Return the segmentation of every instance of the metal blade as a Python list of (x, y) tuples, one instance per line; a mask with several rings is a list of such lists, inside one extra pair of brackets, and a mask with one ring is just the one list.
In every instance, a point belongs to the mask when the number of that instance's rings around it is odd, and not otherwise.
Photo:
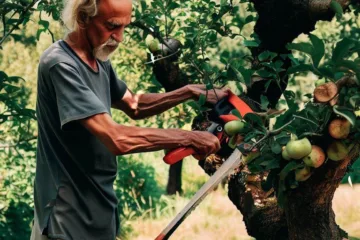
[(233, 170), (240, 165), (241, 161), (241, 152), (236, 148), (231, 155), (200, 189), (194, 196), (190, 201), (178, 214), (159, 235), (155, 240), (161, 240), (168, 239), (171, 235), (177, 228), (186, 218), (202, 201), (222, 180), (224, 178)]

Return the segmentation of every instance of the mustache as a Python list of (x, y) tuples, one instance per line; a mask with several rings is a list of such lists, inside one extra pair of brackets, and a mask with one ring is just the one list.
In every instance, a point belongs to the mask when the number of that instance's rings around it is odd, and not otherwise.
[(119, 45), (119, 41), (118, 43), (115, 39), (112, 38), (109, 38), (103, 45), (111, 46), (115, 46)]

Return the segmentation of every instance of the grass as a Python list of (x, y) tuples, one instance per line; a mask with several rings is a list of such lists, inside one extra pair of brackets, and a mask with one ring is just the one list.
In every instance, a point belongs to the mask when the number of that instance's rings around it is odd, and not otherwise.
[[(205, 239), (210, 240), (220, 239), (233, 240), (247, 240), (252, 238), (247, 235), (246, 228), (240, 213), (228, 198), (226, 190), (220, 187), (206, 198), (179, 227), (173, 234), (171, 239), (176, 240), (183, 240), (187, 239), (196, 240), (201, 240)], [(154, 239), (167, 225), (188, 202), (195, 193), (206, 181), (209, 177), (197, 166), (197, 162), (190, 159), (184, 160), (183, 183), (184, 196), (162, 196), (159, 204), (163, 207), (155, 206), (155, 211), (147, 211), (140, 217), (131, 219), (125, 222), (132, 230), (127, 234), (127, 239), (142, 240)], [(352, 236), (350, 239), (357, 240), (360, 236), (360, 200), (360, 184), (356, 185), (352, 188), (347, 184), (343, 184), (337, 190), (334, 197), (333, 206), (335, 213), (337, 223)], [(150, 163), (157, 171), (157, 179), (160, 186), (165, 188), (168, 175), (168, 166), (161, 161), (163, 153), (159, 152), (154, 155), (144, 155), (141, 157)]]

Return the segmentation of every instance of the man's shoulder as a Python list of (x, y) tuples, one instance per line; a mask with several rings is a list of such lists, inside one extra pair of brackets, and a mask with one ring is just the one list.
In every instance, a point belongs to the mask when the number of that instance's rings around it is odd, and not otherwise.
[(46, 49), (41, 56), (40, 59), (39, 65), (44, 69), (49, 69), (55, 65), (59, 63), (67, 63), (72, 66), (76, 66), (76, 62), (71, 56), (61, 45), (61, 40), (60, 40), (56, 42), (55, 42)]

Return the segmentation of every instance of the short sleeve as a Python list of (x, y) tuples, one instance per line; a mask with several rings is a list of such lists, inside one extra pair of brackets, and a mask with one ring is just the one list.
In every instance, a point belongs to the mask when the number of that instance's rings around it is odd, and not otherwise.
[(49, 74), (54, 87), (61, 125), (61, 130), (68, 130), (72, 124), (69, 123), (100, 113), (110, 113), (105, 106), (92, 90), (89, 87), (79, 73), (76, 68), (66, 63), (59, 63), (51, 67)]
[(111, 102), (113, 103), (118, 100), (121, 100), (126, 92), (127, 88), (127, 86), (125, 82), (121, 80), (119, 80), (116, 73), (110, 63), (110, 84), (111, 98)]

